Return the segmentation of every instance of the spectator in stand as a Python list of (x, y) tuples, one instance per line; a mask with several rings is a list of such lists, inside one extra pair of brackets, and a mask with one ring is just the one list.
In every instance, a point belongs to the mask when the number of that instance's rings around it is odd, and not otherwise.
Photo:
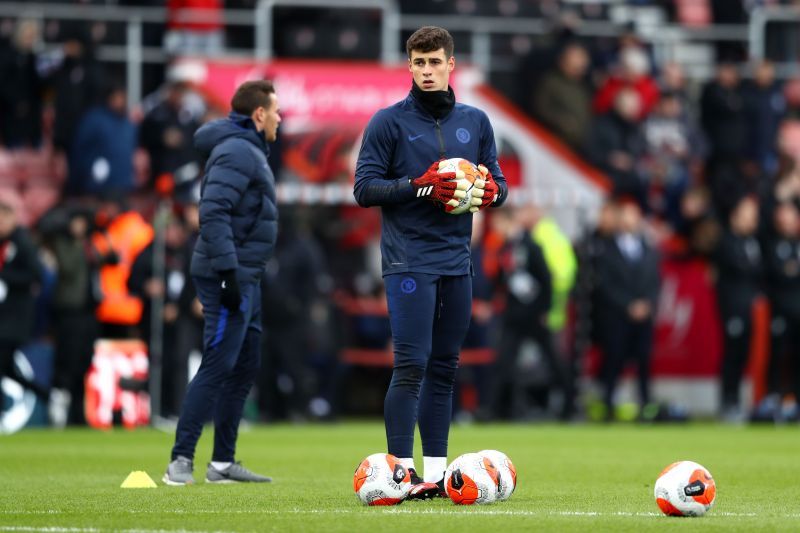
[(674, 229), (679, 236), (683, 238), (687, 245), (686, 254), (706, 258), (711, 256), (719, 239), (720, 231), (720, 224), (711, 204), (710, 194), (707, 188), (700, 186), (694, 186), (686, 191), (680, 201), (680, 213), (678, 222)]
[(745, 420), (740, 403), (740, 382), (748, 359), (752, 329), (752, 306), (761, 289), (763, 270), (762, 254), (756, 235), (759, 218), (759, 205), (753, 196), (743, 196), (735, 205), (728, 218), (728, 223), (717, 246), (714, 259), (717, 270), (717, 294), (724, 335), (723, 354), (721, 373), (722, 396), (721, 401), (723, 420), (730, 423), (740, 423)]
[(69, 155), (69, 171), (65, 193), (72, 195), (130, 193), (134, 188), (133, 156), (137, 145), (136, 136), (136, 127), (127, 115), (127, 99), (125, 90), (118, 86), (112, 86), (107, 90), (104, 104), (90, 109), (80, 122)]
[(768, 377), (767, 395), (756, 411), (756, 416), (760, 419), (769, 418), (777, 421), (797, 418), (797, 401), (785, 411), (782, 408), (783, 399), (788, 394), (793, 393), (796, 399), (800, 399), (800, 317), (800, 213), (795, 203), (785, 202), (778, 205), (775, 211), (774, 222), (775, 235), (768, 243), (764, 251), (767, 289), (771, 307), (771, 347)]
[[(575, 341), (600, 343), (603, 326), (602, 321), (605, 311), (600, 300), (599, 274), (602, 261), (613, 245), (613, 240), (616, 234), (619, 216), (617, 202), (613, 199), (609, 199), (602, 205), (598, 214), (597, 222), (595, 228), (587, 228), (587, 233), (576, 246), (576, 254), (578, 261), (578, 270), (576, 282), (575, 302), (576, 320), (576, 337), (582, 333), (584, 337)], [(582, 328), (579, 333), (578, 328)]]
[(267, 418), (287, 418), (295, 422), (316, 414), (310, 411), (311, 401), (320, 389), (325, 377), (315, 372), (312, 366), (312, 354), (319, 349), (320, 316), (315, 315), (321, 297), (328, 290), (329, 278), (325, 257), (321, 248), (307, 226), (302, 213), (281, 210), (281, 228), (275, 248), (275, 254), (267, 264), (263, 279), (262, 308), (264, 331), (262, 352), (266, 354), (258, 380), (258, 402), (260, 410)]
[(540, 80), (557, 62), (563, 48), (575, 42), (577, 38), (575, 30), (581, 23), (580, 19), (573, 12), (565, 12), (557, 16), (550, 17), (552, 25), (549, 32), (537, 39), (537, 46), (531, 46), (529, 52), (519, 60), (514, 77), (516, 81), (510, 89), (512, 98), (519, 106), (532, 115), (536, 115), (532, 105), (536, 101), (531, 98), (530, 89), (540, 85)]
[(103, 259), (99, 274), (100, 295), (96, 314), (100, 327), (101, 336), (105, 338), (119, 338), (126, 339), (138, 337), (136, 329), (140, 322), (143, 309), (143, 301), (129, 292), (127, 284), (133, 262), (142, 250), (149, 245), (153, 237), (153, 229), (137, 211), (128, 210), (123, 197), (111, 194), (102, 199), (95, 218), (95, 231), (91, 237), (93, 249)]
[(56, 427), (85, 423), (83, 411), (84, 379), (90, 366), (97, 332), (97, 321), (94, 315), (97, 302), (97, 287), (94, 283), (101, 259), (92, 249), (89, 239), (91, 227), (89, 210), (72, 208), (57, 208), (46, 215), (39, 223), (39, 230), (55, 259), (57, 280), (53, 302), (52, 317), (55, 348), (54, 376), (49, 408), (51, 423)]
[(638, 388), (641, 417), (647, 418), (647, 407), (650, 402), (650, 366), (657, 301), (660, 287), (659, 259), (657, 251), (650, 245), (644, 235), (642, 212), (639, 203), (631, 198), (623, 198), (619, 205), (618, 231), (606, 252), (599, 258), (597, 280), (599, 306), (603, 311), (601, 345), (604, 356), (603, 371), (604, 397), (607, 420), (613, 420), (615, 401), (614, 396), (618, 380), (629, 360), (635, 361), (638, 368)]
[(576, 151), (581, 151), (585, 148), (587, 135), (591, 124), (591, 96), (585, 79), (590, 59), (585, 48), (577, 42), (568, 45), (561, 52), (556, 67), (550, 70), (540, 81), (533, 94), (533, 108), (535, 117)]
[(690, 121), (679, 96), (673, 93), (663, 93), (661, 98), (654, 111), (644, 123), (644, 135), (647, 147), (645, 166), (649, 190), (648, 203), (657, 215), (668, 221), (674, 228), (679, 223), (681, 198), (690, 183), (690, 167), (693, 160), (699, 160), (700, 155), (698, 151), (700, 144), (698, 140), (699, 132)]
[(640, 103), (636, 116), (636, 120), (642, 120), (652, 111), (659, 98), (659, 89), (657, 84), (650, 74), (650, 61), (646, 52), (642, 47), (629, 46), (621, 49), (620, 58), (619, 73), (609, 76), (596, 94), (594, 100), (593, 107), (596, 114), (603, 114), (608, 112), (614, 107), (618, 94), (624, 90), (629, 89), (634, 91), (638, 94)]
[(218, 55), (224, 51), (223, 0), (167, 0), (167, 31), (164, 37), (164, 49), (173, 56), (191, 55), (199, 56)]
[(63, 42), (60, 53), (56, 58), (53, 70), (49, 70), (48, 81), (52, 87), (54, 95), (55, 118), (53, 136), (54, 148), (69, 154), (78, 124), (88, 109), (101, 101), (104, 74), (101, 66), (94, 56), (94, 49), (88, 30), (74, 25), (68, 27), (62, 36)]
[(0, 79), (5, 80), (0, 86), (0, 142), (9, 148), (24, 147), (38, 147), (42, 140), (42, 104), (44, 88), (43, 80), (37, 70), (37, 56), (35, 49), (40, 39), (40, 29), (37, 21), (21, 19), (17, 23), (13, 46), (4, 53), (0, 50)]
[[(501, 321), (502, 334), (496, 363), (492, 372), (493, 377), (489, 395), (489, 405), (495, 417), (520, 419), (528, 415), (524, 411), (525, 403), (513, 400), (520, 392), (518, 360), (523, 343), (528, 340), (534, 340), (548, 368), (552, 382), (563, 395), (566, 387), (566, 380), (563, 364), (555, 348), (548, 321), (553, 295), (552, 277), (542, 247), (533, 239), (533, 231), (540, 218), (538, 210), (531, 206), (517, 208), (505, 225), (507, 246), (503, 255), (500, 281), (506, 304)], [(498, 212), (493, 217), (509, 216)]]
[(702, 125), (710, 144), (710, 159), (709, 164), (712, 168), (725, 162), (737, 161), (746, 153), (747, 133), (747, 119), (745, 111), (744, 97), (742, 93), (737, 67), (731, 63), (721, 63), (717, 68), (716, 77), (703, 88), (700, 104)]
[[(18, 225), (17, 219), (21, 204), (19, 197), (14, 192), (4, 189), (0, 191), (0, 381), (8, 377), (36, 393), (43, 401), (47, 402), (48, 393), (46, 389), (22, 376), (14, 364), (14, 352), (31, 338), (33, 332), (34, 318), (35, 287), (42, 277), (42, 272), (35, 248), (26, 230)], [(5, 406), (0, 401), (0, 413)]]
[(770, 61), (761, 61), (756, 65), (753, 80), (744, 87), (745, 104), (747, 120), (747, 139), (748, 157), (759, 165), (761, 172), (771, 175), (777, 171), (778, 165), (777, 145), (778, 141), (778, 130), (787, 110), (786, 101), (781, 83), (775, 78), (775, 66)]
[(670, 93), (676, 97), (681, 101), (684, 112), (688, 114), (692, 113), (692, 104), (687, 90), (685, 73), (681, 65), (675, 62), (668, 62), (662, 66), (659, 79), (659, 85), (660, 93)]
[(639, 167), (639, 162), (645, 154), (646, 144), (641, 125), (638, 121), (641, 107), (641, 100), (637, 92), (631, 89), (623, 89), (616, 94), (613, 108), (607, 114), (596, 119), (593, 126), (593, 133), (588, 150), (596, 164), (612, 178), (614, 190), (619, 194), (633, 195), (642, 206), (646, 205), (645, 183)]
[(155, 181), (163, 174), (171, 174), (175, 183), (188, 183), (197, 178), (200, 171), (197, 154), (192, 143), (193, 135), (202, 122), (202, 115), (185, 102), (194, 94), (186, 81), (179, 79), (173, 79), (168, 81), (152, 103), (153, 107), (146, 111), (140, 128), (139, 143), (147, 150), (150, 160), (151, 180)]

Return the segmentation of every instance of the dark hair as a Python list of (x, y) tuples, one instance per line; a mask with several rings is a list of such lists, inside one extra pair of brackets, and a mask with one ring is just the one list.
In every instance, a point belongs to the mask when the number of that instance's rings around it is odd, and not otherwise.
[(412, 51), (416, 51), (425, 53), (435, 51), (441, 48), (444, 49), (445, 55), (448, 59), (453, 56), (454, 48), (454, 42), (450, 33), (444, 28), (433, 26), (424, 26), (415, 31), (409, 38), (406, 43), (407, 54), (410, 60)]
[(269, 108), (271, 104), (270, 95), (276, 93), (273, 84), (267, 80), (257, 80), (246, 82), (239, 86), (231, 101), (231, 108), (237, 113), (244, 115), (249, 116), (259, 107)]

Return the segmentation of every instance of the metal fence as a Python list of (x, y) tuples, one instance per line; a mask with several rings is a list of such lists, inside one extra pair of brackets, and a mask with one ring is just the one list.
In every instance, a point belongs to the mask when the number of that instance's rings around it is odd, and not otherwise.
[[(142, 68), (145, 63), (165, 63), (170, 57), (161, 46), (143, 45), (143, 25), (164, 25), (168, 11), (164, 8), (31, 3), (27, 2), (1, 2), (0, 18), (32, 18), (42, 20), (82, 20), (124, 24), (125, 37), (123, 45), (104, 44), (98, 48), (98, 58), (103, 61), (124, 63), (130, 102), (139, 103), (142, 95)], [(249, 28), (253, 33), (253, 47), (246, 49), (226, 48), (223, 56), (232, 58), (243, 57), (267, 60), (274, 57), (275, 10), (281, 7), (301, 7), (335, 9), (367, 9), (381, 11), (379, 58), (386, 63), (402, 61), (401, 39), (403, 34), (431, 22), (431, 16), (400, 13), (396, 0), (260, 0), (254, 10), (226, 9), (223, 13), (223, 22), (227, 28)], [(694, 44), (702, 46), (724, 41), (747, 43), (752, 58), (764, 57), (769, 23), (784, 21), (800, 28), (800, 10), (793, 8), (756, 8), (752, 13), (749, 24), (735, 25), (717, 25), (695, 28), (643, 19), (635, 27), (640, 39), (651, 44), (656, 58), (661, 61), (680, 59), (679, 49)], [(486, 16), (436, 15), (436, 23), (453, 31), (469, 33), (467, 60), (488, 72), (510, 70), (512, 66), (493, 48), (492, 39), (499, 36), (541, 36), (553, 31), (553, 22), (542, 18)], [(574, 28), (579, 37), (614, 37), (626, 30), (624, 24), (608, 21), (583, 21)], [(709, 77), (713, 68), (713, 60), (701, 57), (688, 74), (697, 78)], [(798, 74), (798, 67), (795, 61), (777, 64), (779, 75), (786, 77)], [(209, 13), (187, 12), (178, 14), (184, 21), (210, 21)]]

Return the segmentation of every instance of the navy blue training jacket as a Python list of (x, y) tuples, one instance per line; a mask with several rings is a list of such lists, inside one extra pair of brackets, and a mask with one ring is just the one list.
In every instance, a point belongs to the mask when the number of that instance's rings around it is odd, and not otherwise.
[(458, 157), (487, 166), (498, 185), (499, 196), (494, 206), (502, 205), (507, 195), (506, 181), (498, 164), (493, 130), (486, 114), (477, 108), (458, 103), (448, 115), (437, 121), (409, 94), (405, 99), (375, 113), (365, 131), (356, 168), (354, 196), (361, 207), (381, 206), (382, 215), (382, 235), (381, 242), (383, 275), (410, 272), (446, 275), (462, 275), (470, 273), (470, 243), (472, 224), (472, 214), (452, 215), (445, 213), (441, 205), (426, 199), (418, 199), (409, 180), (422, 176), (434, 161)]
[(227, 119), (214, 120), (199, 128), (194, 137), (195, 147), (208, 156), (199, 208), (200, 220), (200, 234), (192, 256), (191, 275), (215, 279), (221, 271), (236, 269), (239, 281), (251, 282), (259, 280), (268, 260), (272, 255), (276, 241), (278, 214), (275, 192), (275, 180), (267, 162), (268, 148), (262, 133), (257, 133), (251, 118), (231, 112)]

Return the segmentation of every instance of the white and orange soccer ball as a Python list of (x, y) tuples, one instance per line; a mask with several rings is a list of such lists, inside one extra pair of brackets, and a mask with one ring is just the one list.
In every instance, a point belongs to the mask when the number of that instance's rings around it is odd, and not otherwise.
[(446, 493), (455, 504), (463, 505), (484, 504), (490, 504), (495, 502), (498, 496), (499, 474), (492, 460), (477, 453), (467, 453), (456, 458), (447, 468), (444, 481)]
[(363, 504), (373, 506), (380, 506), (397, 505), (404, 500), (411, 488), (410, 474), (394, 455), (383, 453), (376, 453), (365, 458), (358, 466), (354, 474), (353, 483), (355, 493)]
[(481, 450), (478, 454), (491, 460), (498, 472), (498, 488), (497, 501), (503, 501), (508, 500), (513, 493), (516, 487), (517, 475), (515, 466), (509, 457), (503, 452), (496, 450)]
[(483, 181), (484, 177), (477, 166), (473, 163), (463, 158), (452, 158), (439, 162), (438, 173), (456, 173), (455, 181), (458, 185), (458, 189), (465, 191), (465, 197), (458, 200), (450, 200), (458, 203), (455, 205), (445, 205), (445, 211), (450, 214), (455, 215), (463, 214), (480, 205), (482, 193), (478, 193), (475, 184), (479, 179), (479, 186)]
[(680, 461), (671, 464), (662, 471), (655, 484), (654, 493), (657, 504), (663, 513), (670, 516), (702, 516), (713, 506), (716, 495), (716, 486), (713, 478), (709, 471), (700, 464), (690, 461)]

